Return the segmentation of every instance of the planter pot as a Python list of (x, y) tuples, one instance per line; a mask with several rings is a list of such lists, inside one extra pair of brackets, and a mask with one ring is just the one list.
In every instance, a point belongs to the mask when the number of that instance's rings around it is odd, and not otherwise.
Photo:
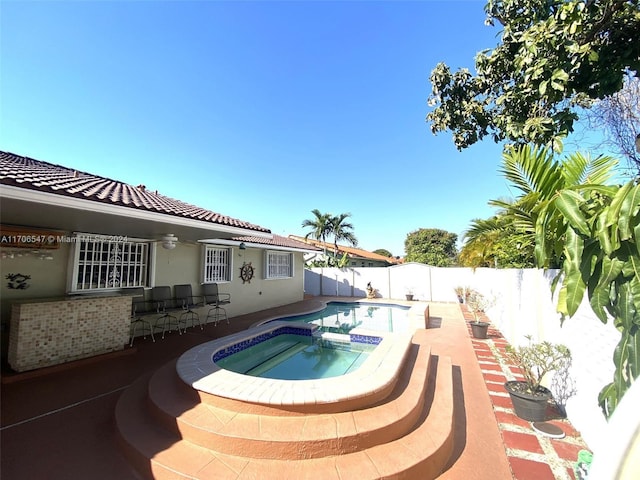
[(481, 339), (487, 339), (487, 334), (489, 323), (483, 322), (471, 322), (472, 333), (474, 338)]
[(406, 294), (406, 300), (411, 301), (413, 300), (413, 294)]
[(509, 381), (504, 384), (505, 388), (510, 395), (511, 399), (516, 415), (521, 418), (533, 422), (540, 422), (546, 420), (546, 411), (548, 400), (553, 396), (548, 389), (541, 387), (536, 395), (529, 394), (521, 391), (517, 386), (525, 383), (520, 381)]

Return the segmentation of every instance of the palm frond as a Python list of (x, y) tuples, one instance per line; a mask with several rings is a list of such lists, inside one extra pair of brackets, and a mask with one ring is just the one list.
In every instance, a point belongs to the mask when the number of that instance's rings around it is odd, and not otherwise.
[(533, 192), (537, 192), (544, 197), (548, 198), (556, 191), (562, 187), (563, 178), (558, 165), (553, 159), (552, 153), (544, 148), (532, 148), (528, 145), (517, 149), (511, 149), (503, 154), (503, 162), (500, 171), (505, 177), (510, 182), (525, 195)]
[(614, 170), (618, 163), (617, 159), (612, 157), (602, 155), (593, 159), (578, 152), (569, 155), (565, 158), (562, 164), (562, 171), (565, 178), (565, 184), (568, 186), (573, 186), (585, 184), (606, 184), (613, 176)]

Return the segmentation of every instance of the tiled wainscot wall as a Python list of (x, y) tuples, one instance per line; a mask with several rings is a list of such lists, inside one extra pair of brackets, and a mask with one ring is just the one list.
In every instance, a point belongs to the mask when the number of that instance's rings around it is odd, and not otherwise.
[(128, 340), (130, 322), (131, 296), (109, 296), (107, 297), (83, 297), (62, 299), (32, 300), (13, 304), (11, 313), (8, 360), (11, 367), (17, 371), (25, 371), (59, 364), (79, 359), (123, 349)]

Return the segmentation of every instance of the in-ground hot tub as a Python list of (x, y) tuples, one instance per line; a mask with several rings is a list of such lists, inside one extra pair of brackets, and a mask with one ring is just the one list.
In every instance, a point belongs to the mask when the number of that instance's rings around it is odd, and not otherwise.
[(268, 337), (242, 350), (224, 349), (216, 353), (212, 359), (221, 367), (234, 372), (257, 377), (287, 380), (305, 380), (327, 378), (343, 375), (357, 370), (381, 341), (381, 337), (352, 338), (346, 335), (340, 335), (340, 339), (329, 339), (324, 337), (316, 331), (312, 336), (305, 333), (309, 330), (283, 327), (261, 336)]
[(289, 380), (259, 377), (235, 372), (224, 368), (216, 362), (224, 363), (224, 359), (280, 335), (293, 335), (312, 338), (317, 329), (316, 325), (286, 321), (273, 321), (263, 325), (194, 347), (182, 355), (177, 362), (177, 373), (184, 382), (202, 392), (235, 400), (278, 407), (291, 407), (297, 410), (310, 410), (321, 405), (336, 405), (330, 410), (341, 411), (341, 402), (352, 408), (360, 403), (369, 404), (378, 396), (384, 397), (394, 386), (411, 345), (411, 333), (364, 332), (348, 335), (323, 333), (321, 339), (352, 344), (355, 349), (369, 345), (376, 345), (357, 367), (337, 377)]

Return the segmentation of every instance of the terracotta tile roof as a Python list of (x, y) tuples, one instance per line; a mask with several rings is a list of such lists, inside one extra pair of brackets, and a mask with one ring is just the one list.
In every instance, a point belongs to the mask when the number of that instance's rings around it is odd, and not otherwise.
[(250, 236), (234, 237), (233, 240), (241, 242), (252, 243), (264, 245), (268, 245), (305, 250), (316, 250), (320, 251), (321, 249), (307, 243), (290, 238), (280, 236), (274, 234), (272, 238), (254, 237)]
[[(387, 257), (379, 254), (349, 246), (338, 245), (338, 251), (342, 254), (347, 253), (348, 256), (386, 262), (390, 264), (398, 264), (403, 263), (402, 260), (394, 257)], [(316, 240), (310, 238), (306, 239), (303, 237), (293, 235), (289, 235), (289, 238), (315, 246), (322, 250), (326, 246), (328, 251), (333, 252), (335, 247), (333, 243), (327, 243)]]
[(7, 185), (91, 201), (121, 206), (212, 223), (262, 232), (270, 233), (269, 229), (233, 218), (186, 203), (160, 194), (155, 191), (148, 190), (142, 185), (136, 187), (117, 181), (65, 167), (6, 152), (0, 151), (0, 184)]

